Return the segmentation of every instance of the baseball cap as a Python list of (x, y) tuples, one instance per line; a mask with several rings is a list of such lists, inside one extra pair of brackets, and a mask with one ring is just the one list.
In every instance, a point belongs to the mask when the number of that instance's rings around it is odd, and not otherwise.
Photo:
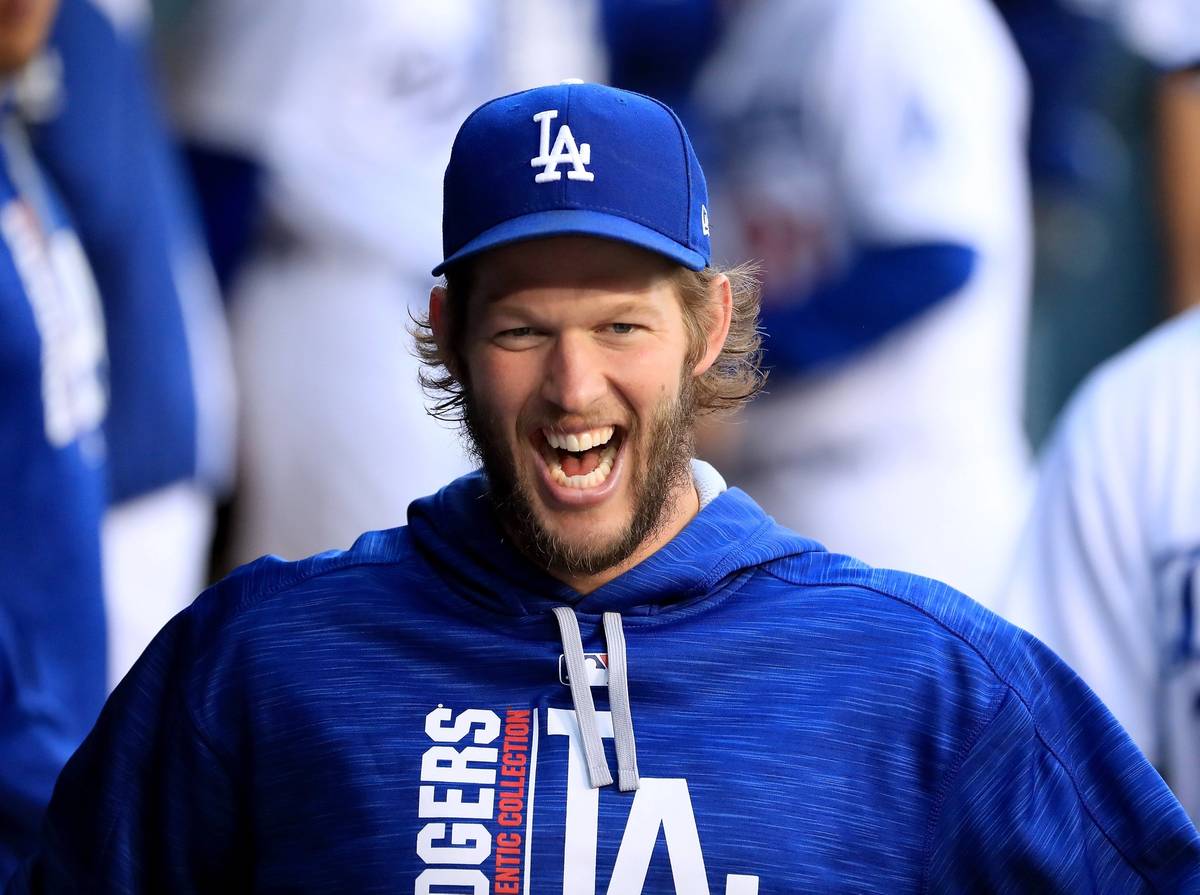
[(665, 256), (694, 271), (707, 266), (711, 255), (705, 179), (689, 139), (676, 114), (656, 99), (604, 85), (569, 81), (493, 99), (473, 112), (461, 126), (454, 142), (444, 181), (443, 232), (444, 260), (431, 272), (437, 277), (449, 266), (492, 248), (528, 239), (565, 235), (588, 235), (633, 244)]

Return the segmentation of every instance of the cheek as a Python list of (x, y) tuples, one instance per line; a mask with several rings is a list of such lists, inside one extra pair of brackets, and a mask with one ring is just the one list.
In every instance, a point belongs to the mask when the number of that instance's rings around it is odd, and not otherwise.
[(691, 369), (682, 352), (645, 350), (641, 352), (632, 352), (622, 360), (614, 380), (618, 388), (636, 404), (643, 406), (659, 403), (663, 399), (677, 393), (680, 387), (682, 372)]
[(514, 417), (536, 392), (538, 377), (536, 371), (525, 355), (509, 352), (483, 351), (469, 361), (470, 386), (477, 403), (486, 408), (495, 416), (504, 419)]

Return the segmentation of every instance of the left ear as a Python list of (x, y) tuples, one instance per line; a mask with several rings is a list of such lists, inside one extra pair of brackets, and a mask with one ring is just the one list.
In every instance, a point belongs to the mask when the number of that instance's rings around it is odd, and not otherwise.
[(724, 346), (730, 329), (732, 313), (732, 298), (729, 278), (724, 274), (720, 274), (713, 279), (709, 287), (709, 321), (706, 329), (705, 350), (702, 356), (693, 369), (693, 375), (698, 377), (704, 374), (715, 362)]

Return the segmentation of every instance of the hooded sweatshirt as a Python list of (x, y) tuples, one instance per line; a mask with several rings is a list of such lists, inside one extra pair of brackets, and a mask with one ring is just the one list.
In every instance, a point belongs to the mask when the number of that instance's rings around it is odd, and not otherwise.
[(8, 892), (317, 892), (536, 895), (779, 895), (808, 892), (1200, 892), (1200, 837), (1172, 795), (1100, 702), (1049, 649), (936, 581), (867, 567), (778, 526), (736, 488), (713, 497), (673, 540), (638, 566), (583, 597), (513, 551), (490, 513), (484, 477), (476, 473), (411, 506), (408, 527), (363, 535), (351, 549), (291, 564), (269, 557), (245, 567), (203, 595), (166, 627), (112, 697), (96, 728), (59, 779), (41, 849), (11, 883)]

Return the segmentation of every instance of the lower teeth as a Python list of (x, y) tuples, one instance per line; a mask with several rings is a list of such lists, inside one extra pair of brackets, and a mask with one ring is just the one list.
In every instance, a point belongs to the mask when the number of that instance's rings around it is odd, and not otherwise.
[(593, 488), (603, 483), (611, 472), (615, 459), (616, 447), (610, 443), (604, 449), (598, 466), (588, 474), (570, 476), (566, 475), (556, 456), (547, 456), (547, 462), (552, 480), (562, 485), (578, 489)]

